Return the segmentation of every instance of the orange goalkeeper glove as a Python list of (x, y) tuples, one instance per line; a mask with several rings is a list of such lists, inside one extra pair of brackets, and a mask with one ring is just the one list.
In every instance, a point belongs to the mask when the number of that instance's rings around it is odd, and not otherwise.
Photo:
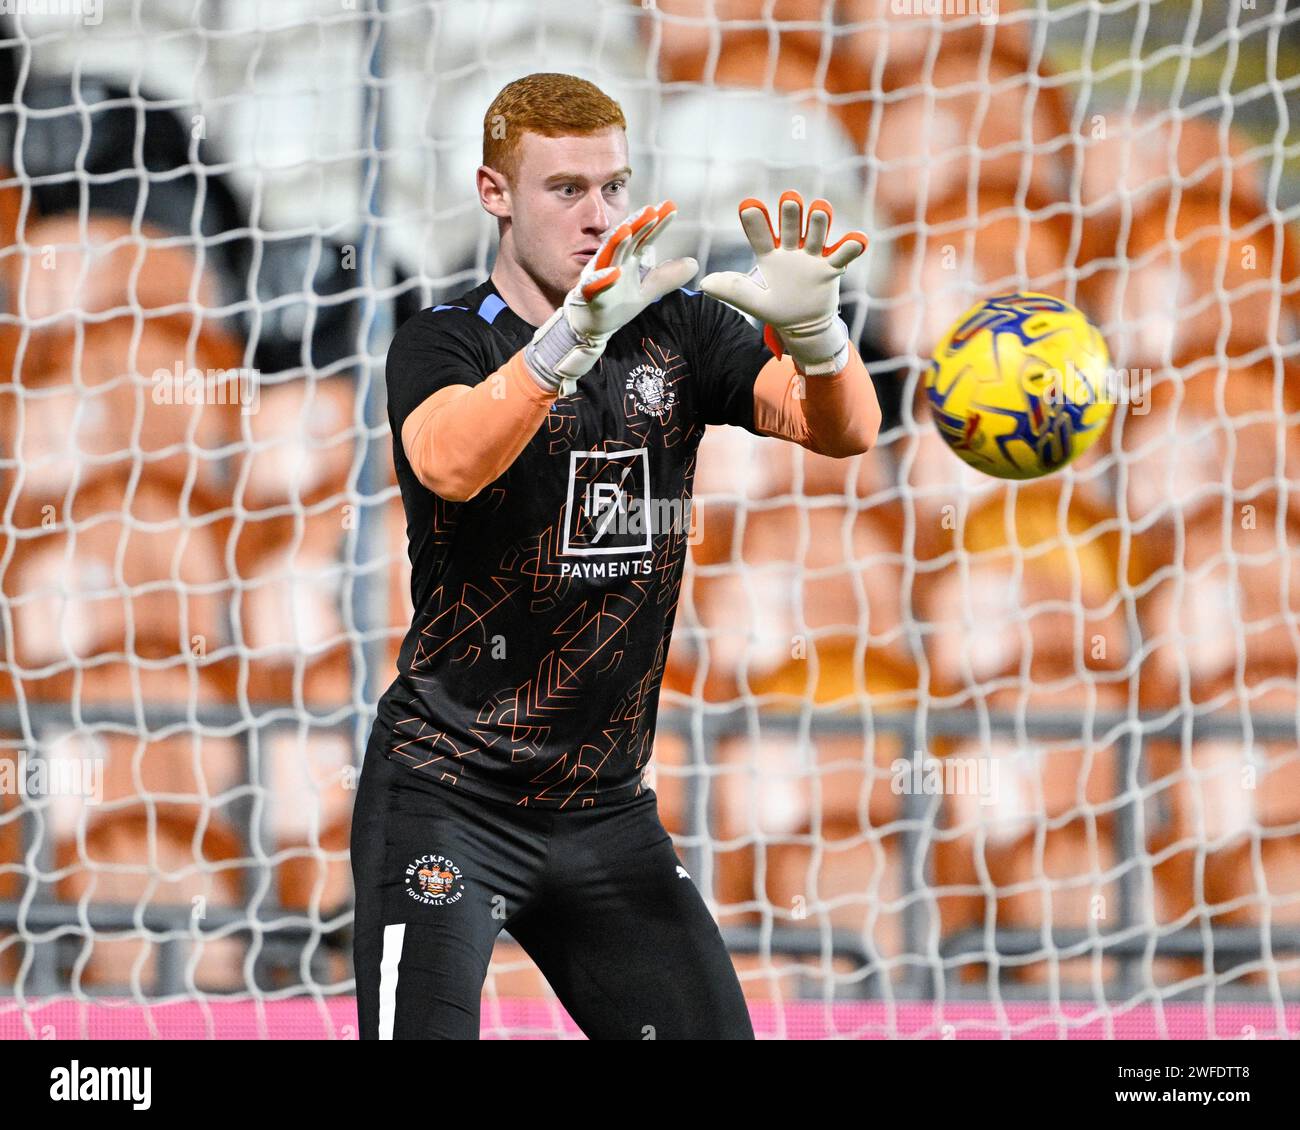
[(650, 304), (690, 280), (700, 268), (693, 258), (673, 259), (648, 269), (640, 262), (647, 249), (665, 232), (676, 214), (672, 200), (656, 205), (649, 205), (615, 227), (583, 269), (578, 281), (561, 306), (536, 332), (524, 355), (527, 365), (542, 386), (568, 396), (576, 390), (577, 380), (597, 363), (609, 339)]
[(799, 371), (807, 375), (830, 375), (842, 369), (848, 360), (849, 336), (846, 324), (838, 317), (839, 281), (849, 264), (867, 250), (867, 235), (852, 230), (831, 247), (825, 246), (832, 215), (830, 203), (820, 198), (809, 204), (806, 234), (803, 227), (804, 204), (800, 195), (791, 189), (780, 197), (780, 234), (775, 233), (763, 202), (750, 197), (739, 204), (740, 221), (758, 262), (748, 274), (724, 272), (708, 274), (700, 283), (702, 291), (766, 323), (765, 339), (777, 358), (788, 350)]

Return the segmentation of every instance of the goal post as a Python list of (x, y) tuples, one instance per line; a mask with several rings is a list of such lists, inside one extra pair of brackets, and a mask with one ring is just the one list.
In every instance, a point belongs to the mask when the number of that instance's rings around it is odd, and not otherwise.
[[(1300, 735), (1298, 370), (1297, 83), (1282, 62), (1300, 41), (1300, 14), (1280, 0), (598, 0), (301, 0), (291, 5), (81, 2), (6, 6), (0, 36), (0, 1035), (355, 1035), (349, 825), (364, 743), (411, 617), (406, 532), (384, 401), (384, 353), (402, 320), (487, 278), (498, 234), (474, 195), (485, 109), (502, 85), (534, 70), (568, 71), (594, 81), (624, 107), (638, 203), (672, 197), (679, 214), (661, 255), (694, 254), (704, 272), (752, 266), (735, 206), (791, 189), (832, 202), (834, 231), (866, 230), (871, 246), (843, 279), (842, 309), (885, 411), (876, 448), (842, 461), (734, 428), (709, 428), (696, 457), (693, 535), (663, 679), (652, 779), (664, 823), (724, 932), (760, 1034), (780, 1036), (1293, 1036), (1300, 1028)], [(1119, 401), (1106, 437), (1075, 464), (1032, 484), (982, 477), (945, 450), (923, 390), (928, 357), (948, 325), (981, 298), (1028, 289), (1079, 305), (1109, 344)], [(500, 1037), (576, 1033), (544, 979), (505, 934), (484, 985), (483, 1033)]]

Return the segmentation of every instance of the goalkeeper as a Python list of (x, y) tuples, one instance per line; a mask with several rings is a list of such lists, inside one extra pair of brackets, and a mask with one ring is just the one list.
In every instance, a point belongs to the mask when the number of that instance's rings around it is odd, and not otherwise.
[[(675, 218), (671, 201), (628, 214), (629, 154), (622, 112), (599, 88), (569, 75), (533, 74), (504, 87), (485, 116), (479, 202), (499, 222), (500, 248), (488, 281), (411, 319), (396, 333), (387, 358), (388, 407), (410, 548), (414, 618), (400, 651), (397, 677), (379, 701), (356, 801), (351, 841), (356, 900), (354, 957), (362, 1038), (478, 1038), (481, 995), (495, 939), (504, 926), (535, 962), (575, 1021), (590, 1038), (753, 1038), (748, 1011), (719, 931), (658, 817), (655, 794), (643, 780), (652, 748), (660, 686), (682, 579), (697, 447), (707, 425), (731, 424), (838, 458), (865, 452), (876, 438), (881, 416), (871, 383), (838, 312), (839, 278), (867, 243), (857, 231), (828, 246), (831, 206), (783, 193), (776, 230), (762, 202), (744, 200), (739, 218), (758, 259), (750, 274), (710, 274), (693, 291), (696, 261), (643, 262)], [(760, 336), (737, 309), (766, 324)]]

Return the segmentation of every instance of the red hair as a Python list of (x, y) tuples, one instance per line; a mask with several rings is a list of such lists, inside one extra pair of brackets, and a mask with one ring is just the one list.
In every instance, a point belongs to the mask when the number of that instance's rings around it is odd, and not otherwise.
[(626, 122), (619, 104), (590, 82), (569, 74), (540, 72), (518, 79), (504, 87), (496, 96), (485, 114), (483, 126), (483, 164), (513, 180), (518, 172), (519, 150), (523, 134), (530, 131), (549, 137), (592, 134), (611, 127), (626, 129)]

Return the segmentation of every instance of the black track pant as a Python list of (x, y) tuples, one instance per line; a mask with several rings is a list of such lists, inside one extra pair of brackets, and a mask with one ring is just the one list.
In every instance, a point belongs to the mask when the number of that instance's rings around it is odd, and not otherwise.
[(625, 805), (561, 811), (521, 808), (459, 792), (389, 760), (382, 754), (383, 726), (377, 722), (367, 752), (353, 815), (351, 856), (356, 898), (354, 957), (361, 1038), (479, 1038), (481, 994), (496, 937), (504, 926), (538, 966), (573, 1019), (591, 1039), (753, 1039), (753, 1030), (736, 974), (715, 923), (658, 818), (655, 793), (648, 791)]

